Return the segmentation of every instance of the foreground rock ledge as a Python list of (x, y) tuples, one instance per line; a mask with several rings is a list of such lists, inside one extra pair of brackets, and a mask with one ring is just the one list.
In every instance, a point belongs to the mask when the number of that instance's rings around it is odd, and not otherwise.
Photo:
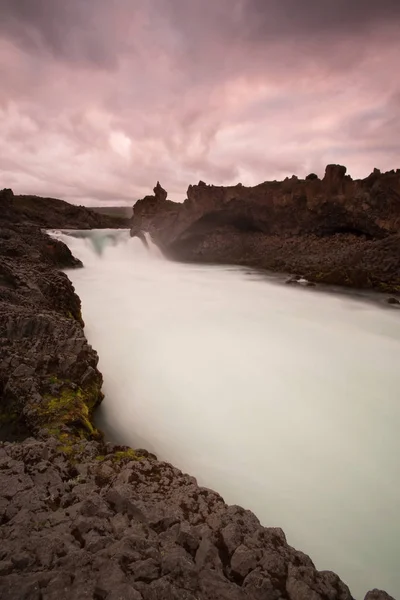
[[(351, 600), (350, 591), (333, 572), (317, 572), (309, 557), (289, 546), (281, 529), (263, 527), (252, 513), (236, 506), (227, 506), (217, 493), (197, 486), (196, 480), (168, 464), (158, 461), (147, 454), (94, 442), (76, 443), (67, 454), (59, 451), (57, 439), (42, 441), (27, 439), (22, 444), (0, 444), (0, 597), (4, 599), (81, 600), (85, 598), (117, 600), (206, 600), (304, 600)], [(389, 596), (380, 591), (367, 595), (368, 600), (388, 600)]]
[[(79, 300), (69, 279), (57, 269), (82, 267), (65, 245), (50, 238), (30, 223), (23, 223), (10, 194), (0, 195), (3, 205), (0, 214), (0, 441), (0, 517), (0, 599), (5, 600), (296, 600), (346, 600), (351, 598), (349, 590), (334, 572), (317, 572), (310, 558), (289, 546), (281, 529), (262, 527), (253, 514), (239, 507), (228, 507), (216, 492), (198, 487), (194, 478), (142, 451), (106, 444), (92, 422), (93, 409), (102, 401), (102, 378), (97, 368), (98, 356), (85, 338)], [(368, 600), (388, 600), (386, 593), (374, 591), (367, 596)]]

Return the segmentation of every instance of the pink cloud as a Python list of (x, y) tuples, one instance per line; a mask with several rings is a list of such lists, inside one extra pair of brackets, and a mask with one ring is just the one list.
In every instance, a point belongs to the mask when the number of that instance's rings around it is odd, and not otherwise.
[(400, 45), (398, 4), (382, 0), (380, 13), (374, 3), (356, 1), (357, 6), (365, 5), (361, 20), (354, 9), (345, 13), (340, 0), (330, 23), (325, 20), (332, 6), (331, 0), (321, 0), (327, 10), (323, 14), (308, 0), (296, 12), (293, 0), (235, 0), (205, 1), (160, 0), (83, 3), (40, 0), (0, 0), (3, 19), (0, 28), (0, 70), (3, 74), (0, 95), (0, 187), (12, 186), (17, 193), (34, 193), (61, 197), (73, 202), (90, 204), (107, 203), (129, 204), (148, 193), (159, 179), (174, 200), (183, 199), (188, 185), (201, 179), (214, 184), (252, 184), (293, 174), (322, 173), (327, 162), (345, 163), (354, 177), (366, 176), (375, 166), (385, 169), (396, 168), (400, 149), (400, 81), (396, 74)]

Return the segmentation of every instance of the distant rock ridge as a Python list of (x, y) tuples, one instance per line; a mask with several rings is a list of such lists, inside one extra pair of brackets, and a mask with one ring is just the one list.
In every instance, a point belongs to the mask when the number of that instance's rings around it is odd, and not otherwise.
[(11, 189), (2, 189), (0, 193), (0, 208), (1, 218), (51, 229), (64, 229), (121, 228), (129, 226), (129, 219), (118, 216), (112, 216), (105, 214), (101, 214), (87, 207), (74, 205), (59, 199), (28, 195), (15, 195)]
[(185, 202), (179, 203), (168, 200), (167, 193), (158, 183), (152, 196), (148, 196), (134, 204), (131, 225), (134, 231), (147, 231), (166, 254), (180, 260), (241, 264), (273, 270), (300, 274), (310, 281), (374, 289), (395, 293), (400, 291), (400, 169), (382, 173), (377, 168), (364, 180), (353, 180), (347, 173), (346, 166), (327, 165), (324, 177), (320, 179), (313, 173), (301, 180), (294, 176), (283, 181), (264, 182), (254, 187), (208, 185), (201, 181), (196, 185), (189, 185)]

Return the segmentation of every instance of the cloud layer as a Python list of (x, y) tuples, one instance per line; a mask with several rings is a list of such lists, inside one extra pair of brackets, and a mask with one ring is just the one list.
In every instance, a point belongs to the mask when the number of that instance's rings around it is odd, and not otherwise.
[(313, 171), (322, 174), (324, 166), (332, 161), (346, 164), (354, 177), (365, 177), (375, 166), (383, 169), (400, 168), (400, 78), (398, 64), (400, 53), (400, 3), (396, 0), (227, 0), (60, 0), (0, 0), (0, 187), (13, 187), (16, 192), (58, 196), (79, 204), (130, 204), (150, 191), (158, 179), (169, 192), (170, 198), (183, 200), (188, 185), (199, 180), (217, 184), (243, 183), (248, 184)]

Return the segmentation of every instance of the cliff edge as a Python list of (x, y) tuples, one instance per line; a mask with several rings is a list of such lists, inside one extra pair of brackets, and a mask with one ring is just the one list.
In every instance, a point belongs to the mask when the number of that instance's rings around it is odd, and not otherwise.
[(328, 165), (323, 180), (312, 174), (303, 181), (294, 176), (281, 182), (266, 182), (254, 187), (236, 186), (227, 187), (207, 185), (203, 182), (188, 188), (186, 201), (181, 204), (168, 201), (166, 192), (158, 183), (152, 196), (148, 196), (133, 205), (132, 236), (138, 231), (148, 231), (163, 251), (172, 258), (185, 261), (238, 264), (301, 275), (310, 281), (364, 288), (370, 288), (393, 293), (400, 292), (400, 170), (382, 173), (376, 169), (370, 176), (362, 180), (353, 180), (341, 165)]

